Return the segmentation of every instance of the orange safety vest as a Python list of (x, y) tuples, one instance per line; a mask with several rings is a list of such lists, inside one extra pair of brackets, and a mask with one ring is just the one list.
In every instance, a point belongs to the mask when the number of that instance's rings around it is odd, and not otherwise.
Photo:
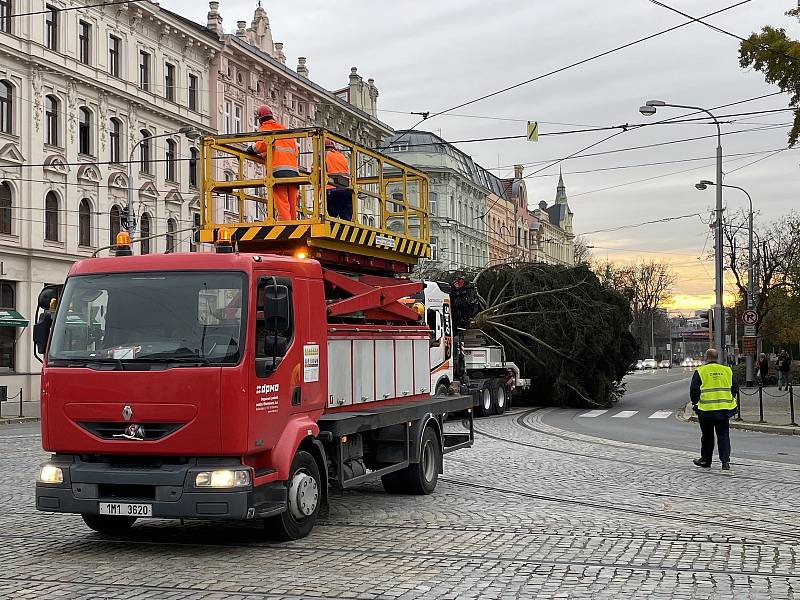
[[(334, 149), (335, 150), (327, 150), (325, 154), (325, 159), (326, 171), (328, 175), (349, 175), (349, 163), (346, 157), (340, 152)], [(336, 187), (328, 184), (325, 189), (333, 189)]]
[[(284, 138), (273, 141), (273, 150), (272, 154), (273, 162), (273, 175), (278, 171), (291, 171), (298, 172), (298, 152), (296, 140), (292, 138)], [(260, 124), (258, 131), (281, 131), (286, 129), (285, 127), (273, 120), (266, 120)], [(267, 147), (265, 141), (258, 141), (255, 145), (255, 149), (266, 161)]]

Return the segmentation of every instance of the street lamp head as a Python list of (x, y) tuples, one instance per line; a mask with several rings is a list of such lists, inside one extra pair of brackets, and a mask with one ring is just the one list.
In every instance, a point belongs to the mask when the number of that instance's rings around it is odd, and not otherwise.
[(640, 107), (639, 111), (642, 115), (647, 116), (651, 116), (655, 114), (656, 112), (656, 108), (652, 106), (646, 105)]
[(666, 102), (659, 100), (648, 100), (645, 104), (646, 106), (651, 107), (661, 107), (666, 106)]
[(712, 186), (716, 185), (715, 182), (708, 180), (701, 180), (699, 183), (703, 184), (707, 186)]
[(696, 189), (701, 190), (706, 190), (707, 188), (707, 184), (704, 182), (700, 182), (696, 184), (695, 185)]
[(201, 133), (195, 128), (190, 126), (186, 126), (179, 129), (179, 133), (184, 135), (190, 140), (195, 140), (201, 137)]

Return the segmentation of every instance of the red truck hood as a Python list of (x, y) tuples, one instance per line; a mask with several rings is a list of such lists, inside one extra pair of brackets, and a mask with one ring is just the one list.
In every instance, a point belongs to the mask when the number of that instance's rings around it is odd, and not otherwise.
[[(221, 451), (220, 399), (222, 369), (218, 367), (182, 368), (142, 371), (99, 371), (87, 368), (48, 368), (43, 372), (41, 401), (42, 419), (42, 444), (46, 451), (64, 453), (110, 454), (211, 455)], [(137, 424), (143, 430), (144, 440), (123, 438), (123, 434), (136, 433)]]

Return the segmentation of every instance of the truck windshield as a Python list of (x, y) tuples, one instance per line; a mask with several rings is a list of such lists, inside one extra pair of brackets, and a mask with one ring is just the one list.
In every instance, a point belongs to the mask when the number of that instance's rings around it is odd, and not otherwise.
[(60, 301), (48, 356), (50, 360), (165, 362), (199, 362), (205, 364), (236, 364), (243, 349), (242, 309), (245, 280), (244, 274), (232, 272), (183, 272), (161, 273), (146, 272), (84, 275), (69, 277)]

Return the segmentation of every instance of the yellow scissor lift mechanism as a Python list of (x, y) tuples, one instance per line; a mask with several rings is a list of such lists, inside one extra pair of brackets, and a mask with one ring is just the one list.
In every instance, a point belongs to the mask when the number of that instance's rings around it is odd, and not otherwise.
[[(203, 138), (201, 160), (202, 181), (200, 241), (215, 242), (220, 226), (226, 228), (241, 251), (305, 254), (327, 261), (361, 263), (368, 267), (408, 270), (421, 258), (430, 257), (430, 241), (427, 176), (421, 171), (324, 129), (315, 128), (212, 136)], [(332, 140), (349, 161), (350, 172), (348, 188), (353, 205), (352, 221), (328, 215), (326, 187), (336, 182), (326, 171), (324, 155), (326, 140)], [(296, 139), (299, 155), (299, 176), (286, 178), (273, 176), (273, 141), (284, 138)], [(274, 204), (274, 185), (294, 184), (298, 186), (297, 220), (283, 221), (277, 219)], [(247, 148), (261, 140), (267, 147), (266, 157), (248, 153)]]

